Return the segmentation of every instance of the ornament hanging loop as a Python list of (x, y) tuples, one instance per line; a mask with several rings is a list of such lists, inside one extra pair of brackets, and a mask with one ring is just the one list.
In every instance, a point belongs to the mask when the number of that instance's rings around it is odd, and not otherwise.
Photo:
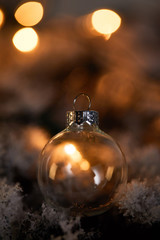
[(75, 105), (77, 101), (77, 99), (81, 96), (83, 96), (87, 98), (88, 102), (88, 108), (85, 110), (89, 111), (91, 107), (91, 101), (90, 97), (86, 94), (85, 93), (81, 93), (79, 94), (74, 98), (73, 105), (73, 110), (76, 111), (76, 106)]
[[(79, 93), (74, 99), (73, 104), (73, 111), (67, 111), (67, 126), (69, 126), (73, 124), (74, 123), (80, 125), (84, 123), (85, 122), (90, 125), (98, 126), (99, 119), (98, 114), (98, 112), (91, 110), (90, 111), (91, 106), (91, 102), (90, 98), (87, 94), (83, 93)], [(76, 109), (76, 105), (77, 99), (81, 96), (87, 98), (88, 104), (88, 108), (85, 110), (78, 110)]]

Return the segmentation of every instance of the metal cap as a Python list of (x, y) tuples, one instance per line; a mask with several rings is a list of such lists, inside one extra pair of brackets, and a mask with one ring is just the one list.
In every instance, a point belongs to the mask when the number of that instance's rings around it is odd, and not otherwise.
[[(99, 115), (97, 111), (90, 110), (91, 105), (91, 101), (88, 95), (84, 94), (85, 93), (80, 93), (80, 94), (76, 96), (73, 102), (73, 111), (68, 111), (66, 115), (67, 119), (67, 126), (68, 126), (74, 123), (79, 124), (79, 125), (85, 122), (86, 122), (90, 125), (98, 125), (99, 123)], [(88, 104), (88, 109), (83, 111), (76, 110), (75, 104), (77, 100), (80, 96), (84, 96), (87, 97), (89, 105)]]

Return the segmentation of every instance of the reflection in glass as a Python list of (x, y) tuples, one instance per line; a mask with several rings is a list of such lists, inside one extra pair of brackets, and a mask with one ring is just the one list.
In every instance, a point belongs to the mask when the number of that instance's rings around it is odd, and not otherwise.
[(120, 149), (111, 137), (100, 130), (97, 125), (91, 126), (85, 122), (80, 125), (74, 123), (66, 128), (66, 129), (51, 139), (42, 152), (39, 166), (38, 179), (40, 187), (48, 203), (57, 208), (69, 209), (73, 214), (91, 215), (95, 215), (105, 211), (109, 208), (112, 203), (114, 195), (120, 185), (125, 183), (126, 179), (126, 162)]

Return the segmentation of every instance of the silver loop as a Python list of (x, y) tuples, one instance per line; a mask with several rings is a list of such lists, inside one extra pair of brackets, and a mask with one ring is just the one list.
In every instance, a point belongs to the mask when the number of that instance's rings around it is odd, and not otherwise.
[(87, 111), (89, 111), (91, 107), (91, 100), (88, 95), (84, 93), (82, 93), (78, 94), (74, 99), (73, 104), (73, 110), (76, 111), (76, 109), (75, 105), (78, 97), (80, 97), (82, 94), (82, 96), (86, 96), (88, 100), (88, 104), (89, 103)]

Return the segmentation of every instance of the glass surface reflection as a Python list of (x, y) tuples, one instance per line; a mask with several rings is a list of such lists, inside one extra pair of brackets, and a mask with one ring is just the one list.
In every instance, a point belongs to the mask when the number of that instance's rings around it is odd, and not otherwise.
[(119, 186), (125, 182), (126, 178), (126, 163), (122, 153), (118, 146), (109, 135), (104, 133), (96, 126), (91, 126), (86, 123), (79, 125), (73, 124), (50, 140), (44, 149), (40, 160), (39, 171), (39, 184), (46, 199), (52, 206), (65, 208), (71, 210), (71, 212), (89, 215), (94, 215), (104, 211), (111, 205), (113, 197)]

